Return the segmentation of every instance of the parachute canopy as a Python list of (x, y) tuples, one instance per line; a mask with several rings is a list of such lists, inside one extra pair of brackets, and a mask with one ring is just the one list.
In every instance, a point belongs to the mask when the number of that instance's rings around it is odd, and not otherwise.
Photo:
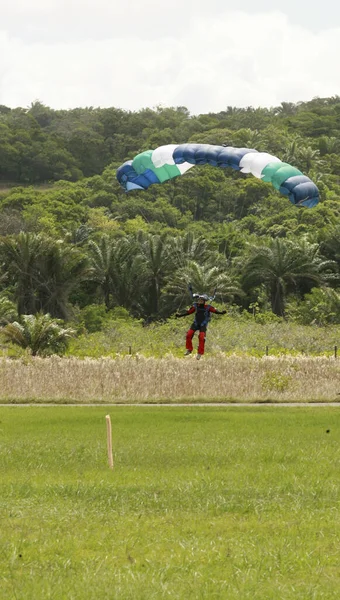
[(301, 171), (276, 157), (264, 152), (259, 152), (253, 149), (228, 147), (205, 144), (187, 144), (175, 145), (171, 144), (159, 147), (154, 150), (148, 150), (139, 154), (132, 160), (127, 161), (118, 168), (116, 175), (121, 186), (128, 192), (135, 189), (147, 189), (150, 185), (167, 181), (183, 174), (195, 165), (202, 165), (206, 164), (216, 167), (223, 168), (230, 167), (243, 173), (250, 173), (256, 177), (270, 183), (282, 194), (287, 196), (294, 205), (309, 207), (315, 206), (319, 201), (319, 192), (317, 186), (305, 175)]

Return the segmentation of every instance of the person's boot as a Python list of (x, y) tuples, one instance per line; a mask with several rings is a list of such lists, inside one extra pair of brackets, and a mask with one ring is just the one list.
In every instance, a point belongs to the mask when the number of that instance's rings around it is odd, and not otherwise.
[(186, 356), (190, 355), (192, 351), (187, 349), (185, 352), (184, 356)]

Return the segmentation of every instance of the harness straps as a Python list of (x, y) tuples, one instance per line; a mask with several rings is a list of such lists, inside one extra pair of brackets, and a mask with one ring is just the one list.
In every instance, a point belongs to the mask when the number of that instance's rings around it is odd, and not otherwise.
[(210, 305), (206, 305), (204, 308), (204, 320), (200, 323), (201, 324), (197, 323), (197, 315), (199, 306), (198, 303), (194, 303), (195, 311), (195, 324), (200, 326), (204, 326), (208, 324), (211, 318), (211, 314), (209, 308), (210, 310)]

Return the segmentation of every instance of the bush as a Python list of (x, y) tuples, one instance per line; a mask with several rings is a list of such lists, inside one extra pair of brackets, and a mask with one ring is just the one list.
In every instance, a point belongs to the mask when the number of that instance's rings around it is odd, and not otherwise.
[(87, 332), (92, 333), (102, 330), (105, 322), (107, 321), (108, 316), (107, 311), (105, 305), (100, 305), (92, 304), (83, 308), (80, 312), (77, 319), (80, 330), (85, 328)]
[(314, 324), (320, 326), (325, 326), (331, 324), (340, 324), (340, 294), (335, 290), (328, 288), (313, 288), (310, 293), (305, 295), (304, 302), (290, 302), (287, 308), (291, 318), (304, 325), (309, 325)]
[(34, 315), (22, 315), (19, 320), (9, 324), (2, 329), (2, 334), (6, 342), (11, 343), (23, 349), (28, 349), (33, 356), (46, 356), (54, 354), (62, 355), (66, 351), (68, 340), (74, 333), (73, 329), (63, 327), (63, 322), (59, 319), (54, 319), (48, 314), (40, 314)]

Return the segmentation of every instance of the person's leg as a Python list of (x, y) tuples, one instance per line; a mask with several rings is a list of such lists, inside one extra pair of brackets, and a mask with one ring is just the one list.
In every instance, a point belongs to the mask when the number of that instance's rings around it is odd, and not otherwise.
[(206, 328), (205, 326), (200, 328), (199, 337), (198, 351), (198, 355), (204, 355), (205, 344), (206, 332)]
[(186, 334), (186, 347), (187, 353), (191, 353), (193, 349), (192, 339), (196, 330), (193, 325), (192, 325)]

